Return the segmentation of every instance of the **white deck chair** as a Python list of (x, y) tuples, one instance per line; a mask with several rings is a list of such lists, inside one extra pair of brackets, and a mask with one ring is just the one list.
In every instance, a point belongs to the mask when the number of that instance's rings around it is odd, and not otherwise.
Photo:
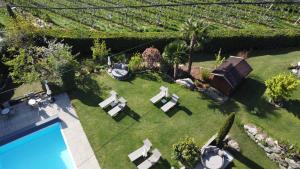
[(165, 112), (169, 111), (169, 110), (175, 106), (178, 102), (179, 97), (177, 95), (173, 94), (172, 93), (172, 97), (171, 100), (161, 107), (161, 109)]
[(148, 169), (150, 168), (160, 160), (161, 156), (161, 154), (158, 149), (154, 149), (152, 152), (152, 155), (147, 159), (139, 165), (136, 167), (139, 169)]
[(112, 109), (108, 112), (109, 115), (113, 117), (115, 116), (122, 110), (126, 107), (126, 103), (127, 101), (122, 97), (118, 99), (118, 101), (119, 103)]
[(167, 97), (168, 89), (167, 87), (161, 86), (160, 88), (160, 92), (149, 100), (154, 104), (161, 100), (162, 98)]
[(106, 99), (100, 103), (99, 102), (99, 106), (102, 108), (105, 108), (115, 101), (117, 100), (117, 93), (114, 91), (110, 91), (111, 96)]
[(142, 142), (144, 142), (144, 145), (138, 149), (128, 155), (129, 158), (132, 162), (136, 160), (142, 156), (146, 156), (148, 152), (151, 148), (152, 144), (149, 139), (146, 139)]

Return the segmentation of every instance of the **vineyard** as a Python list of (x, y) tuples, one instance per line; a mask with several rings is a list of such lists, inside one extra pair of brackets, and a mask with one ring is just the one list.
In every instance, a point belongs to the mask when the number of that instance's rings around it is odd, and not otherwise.
[[(37, 8), (24, 8), (23, 11), (31, 13), (32, 15), (54, 25), (53, 27), (68, 29), (73, 29), (82, 31), (91, 30), (114, 33), (131, 32), (171, 32), (178, 31), (183, 22), (190, 18), (200, 19), (207, 23), (213, 29), (248, 30), (275, 29), (279, 29), (283, 30), (287, 29), (300, 31), (300, 6), (296, 5), (281, 5), (277, 4), (249, 5), (234, 4), (230, 5), (204, 5), (182, 6), (171, 6), (144, 8), (118, 8), (96, 9), (94, 7), (105, 6), (134, 6), (175, 3), (183, 2), (179, 0), (90, 0), (11, 0), (7, 2), (16, 5), (33, 6)], [(72, 7), (73, 8), (82, 7), (86, 7), (86, 9), (55, 9), (56, 8)], [(189, 3), (196, 2), (203, 2), (196, 0), (190, 0)], [(204, 2), (209, 2), (212, 0), (207, 0)]]

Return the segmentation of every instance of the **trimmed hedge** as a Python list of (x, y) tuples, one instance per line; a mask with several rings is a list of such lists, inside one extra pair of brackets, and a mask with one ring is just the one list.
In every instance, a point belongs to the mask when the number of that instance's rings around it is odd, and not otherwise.
[[(153, 46), (162, 51), (165, 45), (171, 41), (180, 38), (180, 33), (176, 32), (149, 32), (143, 33), (139, 32), (133, 33), (134, 32), (124, 33), (106, 33), (95, 31), (85, 32), (65, 30), (56, 30), (50, 29), (46, 33), (49, 37), (56, 38), (60, 40), (63, 40), (67, 43), (73, 46), (73, 50), (77, 53), (80, 52), (82, 56), (88, 56), (92, 54), (90, 48), (93, 44), (94, 38), (105, 40), (109, 48), (111, 48), (113, 53), (124, 51), (137, 46), (140, 46), (127, 52), (142, 51), (148, 47)], [(300, 46), (300, 32), (293, 30), (278, 30), (280, 29), (269, 30), (271, 29), (263, 30), (252, 29), (248, 30), (243, 29), (239, 30), (221, 29), (209, 31), (210, 41), (205, 46), (204, 51), (209, 52), (217, 52), (221, 47), (223, 52), (229, 52), (252, 49), (257, 50), (270, 49), (274, 49)]]

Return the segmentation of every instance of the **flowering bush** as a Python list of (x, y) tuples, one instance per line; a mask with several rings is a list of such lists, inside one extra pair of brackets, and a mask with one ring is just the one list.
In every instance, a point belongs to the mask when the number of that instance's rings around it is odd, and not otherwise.
[(266, 94), (270, 99), (273, 103), (279, 102), (283, 100), (288, 97), (290, 97), (292, 92), (297, 89), (297, 88), (300, 83), (299, 79), (298, 81), (292, 74), (281, 73), (283, 74), (279, 74), (265, 81), (265, 84), (267, 88), (266, 90)]
[(181, 162), (181, 163), (187, 167), (192, 168), (193, 168), (200, 159), (200, 150), (198, 146), (196, 144), (193, 138), (189, 137), (186, 137), (178, 143), (173, 145), (173, 153), (172, 158)]
[(161, 57), (161, 54), (159, 50), (155, 48), (151, 47), (146, 49), (145, 50), (142, 54), (142, 56), (145, 62), (147, 62), (148, 68), (152, 69), (158, 65), (156, 64), (160, 61)]

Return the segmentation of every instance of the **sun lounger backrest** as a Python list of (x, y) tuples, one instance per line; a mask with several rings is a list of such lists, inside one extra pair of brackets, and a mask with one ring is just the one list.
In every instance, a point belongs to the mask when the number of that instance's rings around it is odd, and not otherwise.
[(145, 146), (150, 149), (152, 145), (152, 144), (149, 139), (146, 139), (143, 141), (144, 145)]
[(178, 101), (179, 98), (180, 97), (175, 94), (172, 94), (172, 98), (173, 100)]
[(117, 95), (117, 91), (116, 93), (113, 89), (111, 92), (110, 90), (110, 94), (113, 95)]
[(154, 163), (158, 162), (161, 156), (161, 154), (158, 149), (154, 149), (152, 152), (152, 155), (147, 159), (151, 162)]

